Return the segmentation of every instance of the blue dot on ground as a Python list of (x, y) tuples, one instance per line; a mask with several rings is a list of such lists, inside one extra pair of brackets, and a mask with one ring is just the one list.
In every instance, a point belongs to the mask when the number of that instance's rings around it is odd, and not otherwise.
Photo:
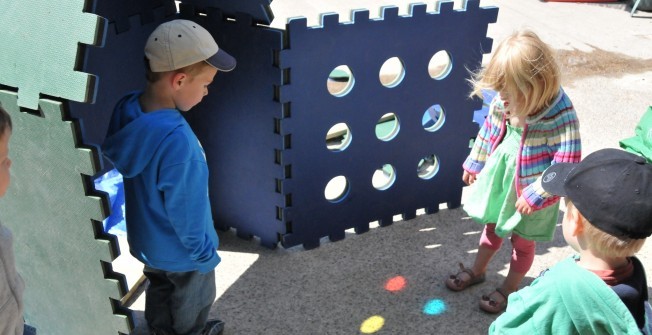
[(444, 301), (440, 299), (435, 299), (428, 301), (425, 305), (423, 309), (423, 313), (427, 315), (439, 315), (445, 312), (446, 310), (446, 305)]

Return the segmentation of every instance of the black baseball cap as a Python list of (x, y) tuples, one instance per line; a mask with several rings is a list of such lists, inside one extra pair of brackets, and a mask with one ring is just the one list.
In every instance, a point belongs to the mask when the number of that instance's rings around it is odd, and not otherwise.
[(614, 236), (636, 239), (643, 239), (652, 235), (652, 164), (647, 163), (645, 158), (622, 150), (609, 148), (599, 150), (590, 154), (579, 163), (557, 163), (545, 170), (542, 177), (542, 187), (548, 193), (569, 198), (582, 215), (595, 227)]

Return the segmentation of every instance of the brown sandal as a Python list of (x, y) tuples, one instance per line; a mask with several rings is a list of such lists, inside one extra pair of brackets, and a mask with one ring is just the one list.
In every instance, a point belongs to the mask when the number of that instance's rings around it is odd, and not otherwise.
[[(501, 288), (496, 288), (495, 291), (481, 297), (479, 304), (480, 309), (488, 313), (495, 314), (499, 313), (505, 310), (507, 306), (508, 300), (508, 294)], [(498, 301), (490, 297), (495, 294), (493, 293), (498, 293), (503, 299), (502, 301)]]
[[(460, 271), (454, 275), (450, 275), (445, 282), (447, 288), (453, 291), (462, 291), (470, 286), (475, 285), (481, 283), (485, 281), (485, 274), (475, 275), (473, 271), (469, 268), (465, 268), (462, 263), (459, 263)], [(460, 276), (462, 273), (466, 273), (470, 279), (462, 280)]]

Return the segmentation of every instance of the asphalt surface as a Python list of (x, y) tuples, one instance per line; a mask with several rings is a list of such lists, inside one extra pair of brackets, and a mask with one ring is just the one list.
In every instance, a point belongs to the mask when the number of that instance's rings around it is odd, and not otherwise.
[[(509, 261), (508, 241), (489, 266), (486, 282), (460, 293), (449, 292), (442, 283), (447, 275), (456, 270), (459, 262), (470, 265), (473, 260), (482, 227), (470, 220), (461, 209), (443, 209), (435, 214), (418, 216), (410, 221), (398, 221), (390, 226), (375, 228), (361, 235), (348, 234), (344, 240), (336, 242), (322, 241), (321, 247), (307, 251), (300, 247), (270, 250), (259, 245), (256, 240), (248, 241), (237, 238), (234, 232), (220, 232), (222, 262), (217, 268), (218, 297), (210, 315), (226, 321), (225, 335), (242, 334), (454, 334), (484, 334), (495, 316), (482, 313), (477, 306), (478, 298), (500, 284), (506, 275)], [(564, 70), (563, 86), (575, 105), (580, 121), (584, 156), (600, 148), (618, 147), (618, 141), (634, 135), (634, 127), (652, 101), (652, 12), (639, 12), (632, 18), (625, 3), (594, 4), (524, 0), (481, 1), (482, 6), (494, 5), (500, 8), (497, 23), (490, 25), (488, 35), (495, 40), (494, 45), (515, 29), (526, 27), (535, 31), (556, 50)], [(362, 0), (276, 0), (271, 4), (275, 14), (273, 25), (282, 29), (288, 17), (305, 16), (311, 26), (319, 23), (319, 12), (339, 12), (341, 21), (348, 21), (350, 9), (368, 8), (373, 16), (381, 5), (398, 5), (402, 14), (406, 14), (408, 1)], [(538, 244), (535, 261), (523, 284), (527, 284), (543, 270), (572, 253), (558, 229), (554, 241)], [(133, 334), (146, 334), (143, 321), (144, 294), (137, 293), (131, 307), (139, 324)], [(651, 279), (652, 261), (649, 242), (639, 254)], [(139, 275), (137, 263), (128, 276)], [(428, 3), (428, 10), (434, 10), (434, 3)]]

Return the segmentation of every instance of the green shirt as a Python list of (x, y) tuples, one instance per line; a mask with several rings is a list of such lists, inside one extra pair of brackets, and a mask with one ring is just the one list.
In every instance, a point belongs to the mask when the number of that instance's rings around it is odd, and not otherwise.
[[(642, 334), (634, 318), (626, 306), (615, 292), (603, 280), (593, 273), (577, 265), (574, 257), (570, 257), (558, 263), (532, 282), (531, 285), (509, 295), (507, 310), (490, 325), (488, 334), (525, 334), (529, 335), (548, 334)], [(646, 317), (646, 329), (650, 329), (650, 318)], [(646, 301), (646, 312), (650, 312), (650, 304)]]
[(649, 163), (652, 163), (652, 106), (650, 106), (637, 125), (635, 129), (635, 136), (620, 141), (620, 147), (629, 152), (640, 155), (646, 158)]

